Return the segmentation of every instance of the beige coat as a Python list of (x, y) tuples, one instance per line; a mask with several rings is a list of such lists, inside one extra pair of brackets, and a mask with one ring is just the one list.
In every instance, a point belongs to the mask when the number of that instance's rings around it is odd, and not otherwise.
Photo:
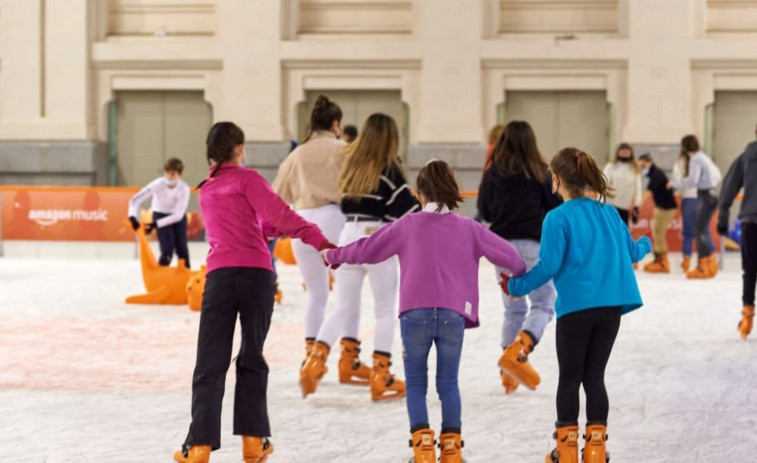
[(292, 151), (280, 167), (276, 178), (273, 183), (274, 191), (297, 210), (318, 208), (329, 204), (339, 204), (341, 197), (338, 186), (338, 179), (342, 163), (341, 149), (347, 145), (342, 141), (338, 140), (332, 132), (324, 131), (315, 131), (310, 139)]
[(609, 186), (614, 189), (614, 198), (608, 198), (608, 203), (618, 208), (626, 210), (631, 210), (633, 206), (641, 207), (642, 198), (641, 175), (637, 173), (631, 163), (611, 162), (604, 168), (604, 173), (608, 180)]

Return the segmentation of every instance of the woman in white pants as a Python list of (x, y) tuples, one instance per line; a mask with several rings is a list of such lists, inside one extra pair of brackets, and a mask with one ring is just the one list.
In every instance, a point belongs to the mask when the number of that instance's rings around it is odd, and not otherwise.
[[(316, 343), (302, 368), (300, 381), (304, 397), (316, 391), (318, 382), (327, 371), (325, 364), (329, 353), (335, 341), (342, 335), (342, 351), (339, 367), (340, 383), (369, 384), (372, 398), (376, 400), (405, 396), (405, 383), (389, 373), (390, 360), (394, 335), (398, 286), (398, 261), (393, 258), (379, 264), (371, 265), (344, 265), (337, 269), (335, 278), (336, 310), (325, 320), (318, 334)], [(346, 148), (344, 164), (339, 179), (339, 185), (342, 193), (341, 210), (348, 219), (339, 239), (339, 246), (345, 246), (370, 235), (386, 223), (394, 221), (406, 214), (420, 209), (420, 205), (410, 190), (401, 169), (397, 155), (399, 143), (398, 129), (394, 120), (389, 116), (377, 113), (370, 116), (364, 125), (357, 140)], [(375, 310), (375, 337), (372, 370), (360, 363), (358, 335), (362, 284), (367, 273), (373, 290)]]
[[(316, 101), (311, 116), (310, 127), (311, 131), (307, 141), (293, 150), (281, 165), (273, 186), (276, 193), (295, 208), (298, 214), (308, 221), (317, 225), (329, 241), (336, 242), (343, 227), (345, 220), (339, 206), (340, 197), (338, 181), (342, 157), (340, 151), (346, 144), (338, 139), (341, 134), (342, 111), (337, 105), (321, 94)], [(292, 248), (307, 291), (307, 298), (305, 310), (305, 329), (306, 357), (310, 351), (323, 321), (329, 293), (329, 274), (319, 253), (311, 247), (298, 240), (292, 240)]]

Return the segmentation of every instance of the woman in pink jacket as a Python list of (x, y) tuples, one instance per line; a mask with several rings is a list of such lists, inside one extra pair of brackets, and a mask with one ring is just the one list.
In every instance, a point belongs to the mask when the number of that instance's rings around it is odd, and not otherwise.
[(295, 237), (320, 251), (333, 246), (323, 235), (317, 227), (301, 218), (273, 191), (268, 183), (257, 171), (245, 168), (244, 133), (232, 122), (219, 122), (212, 127), (206, 139), (208, 162), (212, 163), (208, 177), (200, 186), (200, 204), (210, 248), (207, 258), (207, 278), (203, 297), (192, 391), (192, 420), (186, 440), (174, 457), (176, 462), (205, 463), (209, 461), (211, 451), (220, 448), (221, 409), (226, 375), (231, 359), (233, 339), (237, 316), (240, 320), (242, 337), (240, 351), (236, 360), (236, 384), (234, 410), (234, 434), (242, 436), (243, 458), (246, 463), (263, 463), (274, 449), (268, 438), (270, 432), (266, 399), (268, 368), (262, 353), (264, 343), (270, 324), (274, 301), (275, 283), (266, 237), (283, 236)]

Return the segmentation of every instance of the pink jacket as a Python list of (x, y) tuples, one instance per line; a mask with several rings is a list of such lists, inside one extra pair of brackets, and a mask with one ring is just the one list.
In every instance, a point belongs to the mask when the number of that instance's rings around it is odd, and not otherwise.
[(272, 189), (267, 180), (254, 170), (231, 164), (225, 164), (201, 187), (199, 200), (210, 250), (207, 256), (207, 274), (219, 268), (234, 267), (254, 267), (272, 270), (271, 256), (267, 243), (267, 237), (290, 236), (301, 240), (317, 249), (321, 247), (327, 240), (316, 226), (303, 219), (290, 208)]

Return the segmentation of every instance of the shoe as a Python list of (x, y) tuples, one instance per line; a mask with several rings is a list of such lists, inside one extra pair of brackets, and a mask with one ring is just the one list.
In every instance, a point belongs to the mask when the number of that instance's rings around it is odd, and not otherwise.
[(464, 444), (459, 433), (441, 433), (439, 441), (440, 454), (439, 463), (463, 463), (462, 450)]
[(755, 312), (755, 306), (744, 306), (742, 313), (742, 318), (738, 325), (738, 329), (740, 333), (741, 338), (745, 340), (752, 330), (753, 324), (753, 320)]
[(582, 454), (582, 463), (605, 463), (609, 462), (609, 455), (606, 450), (606, 443), (607, 437), (606, 430), (606, 426), (602, 425), (587, 425), (586, 429), (586, 433), (584, 437), (585, 441), (585, 445)]
[(244, 463), (263, 463), (267, 461), (268, 455), (272, 454), (274, 450), (274, 446), (267, 437), (242, 436), (242, 450)]
[(670, 273), (670, 266), (668, 258), (667, 253), (656, 253), (654, 261), (644, 266), (644, 271), (651, 273)]
[(211, 451), (211, 446), (192, 446), (185, 450), (187, 451), (181, 450), (175, 452), (174, 457), (175, 462), (182, 463), (209, 463)]
[(691, 260), (691, 256), (684, 256), (682, 261), (681, 266), (682, 269), (684, 274), (688, 273), (690, 269)]
[(348, 384), (369, 385), (369, 381), (371, 373), (371, 368), (361, 362), (359, 358), (360, 350), (360, 342), (354, 339), (344, 337), (341, 341), (341, 356), (339, 362), (339, 379), (340, 383)]
[(696, 268), (688, 272), (685, 276), (689, 279), (708, 279), (714, 276), (711, 272), (710, 265), (707, 257), (698, 259), (698, 264)]
[(545, 463), (578, 463), (578, 434), (579, 430), (577, 425), (557, 427), (554, 436), (557, 442), (555, 449), (546, 455), (545, 459)]
[(391, 364), (390, 359), (390, 355), (385, 353), (374, 352), (373, 357), (373, 367), (371, 372), (370, 381), (371, 396), (374, 401), (405, 397), (406, 393), (405, 382), (396, 378), (389, 371)]
[(510, 394), (514, 392), (518, 387), (520, 383), (519, 383), (509, 375), (509, 374), (502, 370), (500, 370), (501, 377), (502, 381), (502, 385), (504, 388), (506, 394)]
[(516, 337), (515, 341), (505, 349), (499, 361), (499, 365), (503, 371), (521, 384), (534, 391), (540, 382), (540, 377), (528, 360), (528, 355), (532, 352), (535, 342), (529, 333), (525, 331), (520, 331)]
[(712, 254), (706, 258), (707, 260), (709, 272), (711, 276), (712, 277), (716, 276), (720, 269), (718, 261), (718, 255), (716, 254)]
[(279, 287), (278, 282), (276, 282), (275, 285), (275, 291), (274, 300), (276, 304), (281, 305), (283, 300), (283, 294)]
[(414, 457), (409, 461), (412, 463), (437, 463), (436, 459), (434, 433), (431, 429), (426, 428), (413, 432), (409, 442), (410, 446), (413, 450)]
[(319, 382), (325, 375), (328, 371), (325, 365), (329, 352), (329, 346), (321, 342), (316, 342), (313, 346), (310, 354), (301, 368), (300, 373), (300, 385), (302, 389), (303, 399), (316, 391)]

